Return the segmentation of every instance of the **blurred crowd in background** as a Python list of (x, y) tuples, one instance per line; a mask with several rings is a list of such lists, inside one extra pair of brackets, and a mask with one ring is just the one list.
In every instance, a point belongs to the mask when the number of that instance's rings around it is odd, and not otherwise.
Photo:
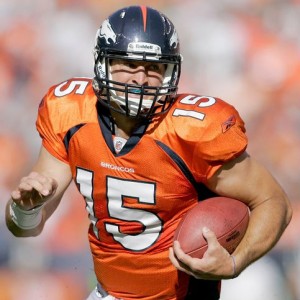
[(300, 154), (300, 0), (185, 0), (139, 1), (69, 0), (40, 1), (36, 0), (0, 0), (0, 214), (0, 300), (36, 300), (40, 299), (63, 300), (83, 300), (95, 284), (95, 280), (87, 238), (88, 219), (83, 200), (72, 184), (59, 208), (46, 225), (44, 232), (37, 238), (15, 239), (5, 227), (4, 215), (5, 205), (11, 191), (28, 171), (38, 155), (40, 140), (35, 128), (35, 121), (39, 102), (50, 86), (74, 76), (93, 77), (93, 59), (92, 52), (96, 31), (106, 16), (121, 7), (140, 3), (151, 6), (162, 11), (172, 20), (178, 30), (184, 59), (180, 88), (180, 92), (191, 92), (222, 98), (236, 107), (245, 121), (249, 139), (249, 152), (265, 165), (283, 186), (293, 203), (294, 213), (292, 222), (280, 241), (268, 255), (251, 266), (237, 279), (224, 281), (221, 300), (300, 300), (300, 294)]

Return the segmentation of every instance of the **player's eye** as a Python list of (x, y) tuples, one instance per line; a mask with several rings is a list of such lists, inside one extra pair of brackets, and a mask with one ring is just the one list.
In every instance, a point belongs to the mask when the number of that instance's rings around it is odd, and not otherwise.
[(166, 69), (166, 65), (163, 64), (153, 63), (151, 65), (150, 63), (147, 67), (147, 70), (153, 72), (157, 73), (162, 74), (164, 73)]
[(159, 71), (160, 69), (159, 65), (157, 64), (150, 64), (148, 67), (149, 70), (152, 71)]
[(136, 63), (130, 62), (126, 62), (125, 61), (124, 66), (130, 69), (136, 69), (138, 65)]

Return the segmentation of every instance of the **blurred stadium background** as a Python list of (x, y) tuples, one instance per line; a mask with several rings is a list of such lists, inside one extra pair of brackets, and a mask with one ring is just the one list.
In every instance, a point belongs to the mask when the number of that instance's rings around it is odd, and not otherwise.
[[(172, 19), (179, 33), (184, 60), (180, 91), (192, 92), (219, 97), (235, 105), (246, 122), (250, 140), (249, 151), (270, 169), (286, 190), (294, 206), (294, 216), (291, 224), (278, 245), (263, 259), (252, 265), (239, 278), (224, 282), (221, 300), (300, 300), (300, 242), (299, 238), (300, 218), (300, 20), (300, 0), (184, 0), (165, 0), (161, 1), (139, 1), (162, 11)], [(57, 212), (48, 223), (42, 235), (37, 238), (17, 239), (10, 235), (4, 224), (4, 208), (10, 192), (22, 176), (26, 174), (38, 154), (40, 141), (34, 127), (38, 104), (49, 86), (74, 76), (93, 76), (93, 64), (92, 49), (96, 30), (106, 16), (118, 8), (138, 3), (138, 1), (70, 0), (39, 1), (35, 0), (0, 0), (0, 192), (1, 196), (0, 213), (0, 300), (36, 300), (40, 299), (63, 300), (82, 300), (94, 286), (95, 282), (87, 238), (87, 220), (83, 201), (73, 186), (68, 191)]]

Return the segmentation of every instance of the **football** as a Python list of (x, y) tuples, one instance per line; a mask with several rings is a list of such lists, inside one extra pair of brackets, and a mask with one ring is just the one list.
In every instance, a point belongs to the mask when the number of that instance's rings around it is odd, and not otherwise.
[(207, 243), (202, 234), (202, 228), (207, 227), (214, 232), (220, 244), (231, 254), (236, 248), (245, 234), (249, 220), (249, 207), (242, 202), (235, 199), (224, 197), (214, 197), (199, 202), (196, 206), (189, 210), (182, 218), (174, 234), (174, 239), (179, 241), (182, 249), (185, 253), (195, 258), (202, 258), (204, 253), (207, 249)]

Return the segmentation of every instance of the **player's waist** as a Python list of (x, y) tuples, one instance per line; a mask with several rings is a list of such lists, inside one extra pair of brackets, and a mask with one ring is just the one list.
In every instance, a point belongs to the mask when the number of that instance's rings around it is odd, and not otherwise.
[(169, 260), (167, 250), (160, 253), (150, 254), (118, 253), (109, 253), (98, 248), (93, 250), (94, 265), (97, 278), (103, 287), (107, 292), (115, 297), (120, 298), (125, 300), (134, 299), (155, 300), (159, 299), (163, 300), (180, 299), (184, 299), (188, 285), (188, 276), (176, 270)]

